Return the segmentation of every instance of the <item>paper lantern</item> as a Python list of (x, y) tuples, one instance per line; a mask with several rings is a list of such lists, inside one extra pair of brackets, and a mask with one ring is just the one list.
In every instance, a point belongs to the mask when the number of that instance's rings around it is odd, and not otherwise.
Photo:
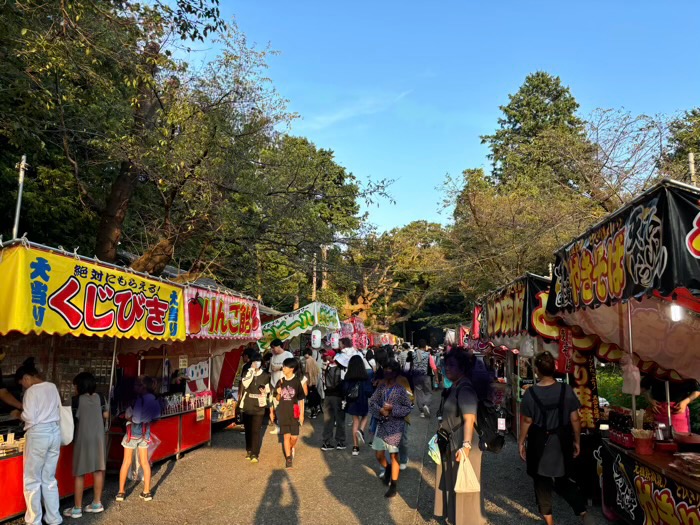
[(332, 349), (337, 350), (339, 347), (339, 343), (340, 337), (339, 333), (334, 333), (332, 334), (331, 335), (331, 345)]
[(314, 349), (318, 349), (321, 348), (322, 339), (322, 335), (320, 330), (316, 329), (312, 331), (311, 336), (311, 344)]

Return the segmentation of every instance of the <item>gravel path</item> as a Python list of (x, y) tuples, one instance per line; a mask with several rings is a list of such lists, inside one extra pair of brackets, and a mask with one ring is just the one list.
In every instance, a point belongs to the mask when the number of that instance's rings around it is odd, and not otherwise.
[[(225, 524), (288, 525), (322, 523), (329, 525), (354, 524), (411, 525), (444, 523), (432, 517), (434, 493), (435, 465), (427, 455), (425, 445), (435, 429), (435, 420), (422, 419), (414, 412), (410, 436), (410, 464), (400, 477), (398, 497), (390, 501), (383, 497), (384, 487), (376, 476), (377, 466), (372, 451), (364, 447), (359, 457), (351, 457), (351, 450), (324, 452), (320, 450), (322, 419), (310, 420), (304, 426), (293, 470), (286, 471), (278, 437), (270, 434), (265, 435), (260, 464), (254, 465), (245, 460), (244, 437), (237, 429), (214, 433), (212, 448), (204, 447), (186, 454), (180, 461), (170, 460), (154, 466), (154, 501), (145, 503), (138, 498), (141, 486), (135, 485), (128, 489), (125, 503), (114, 503), (117, 486), (116, 477), (109, 475), (105, 492), (106, 512), (98, 515), (85, 514), (81, 520), (65, 519), (65, 524), (74, 521), (86, 524), (123, 525), (158, 524)], [(532, 485), (517, 454), (516, 443), (511, 440), (501, 454), (485, 454), (482, 469), (482, 483), (489, 522), (494, 525), (543, 523), (536, 514)], [(559, 525), (580, 524), (563, 500), (555, 499), (555, 512)], [(597, 509), (593, 509), (594, 523), (602, 525), (607, 523)], [(63, 502), (62, 509), (73, 502), (69, 499)], [(433, 405), (437, 405), (438, 396), (434, 396)]]

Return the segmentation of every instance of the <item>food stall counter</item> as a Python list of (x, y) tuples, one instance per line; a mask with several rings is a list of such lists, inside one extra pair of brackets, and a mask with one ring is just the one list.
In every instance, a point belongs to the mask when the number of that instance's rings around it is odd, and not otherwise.
[(670, 453), (656, 452), (652, 455), (639, 455), (633, 450), (626, 449), (605, 439), (601, 448), (603, 484), (603, 498), (606, 507), (614, 512), (620, 520), (632, 525), (643, 525), (661, 523), (684, 525), (700, 523), (700, 480), (686, 475), (670, 465), (676, 458)]
[[(23, 514), (26, 508), (23, 490), (23, 453), (0, 456), (0, 485), (2, 492), (2, 498), (0, 498), (0, 522)], [(73, 456), (73, 443), (61, 448), (56, 474), (60, 497), (64, 498), (72, 495), (74, 491), (74, 479), (72, 470)], [(85, 489), (93, 488), (93, 478), (91, 474), (85, 477)]]

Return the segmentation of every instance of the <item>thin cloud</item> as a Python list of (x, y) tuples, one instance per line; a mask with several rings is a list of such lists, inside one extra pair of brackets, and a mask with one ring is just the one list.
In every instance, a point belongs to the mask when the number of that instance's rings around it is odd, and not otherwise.
[(316, 115), (302, 121), (299, 125), (300, 131), (319, 131), (333, 126), (341, 122), (353, 119), (362, 116), (366, 116), (380, 113), (387, 110), (412, 93), (412, 90), (407, 90), (396, 95), (384, 96), (366, 96), (359, 99), (348, 105), (329, 112)]

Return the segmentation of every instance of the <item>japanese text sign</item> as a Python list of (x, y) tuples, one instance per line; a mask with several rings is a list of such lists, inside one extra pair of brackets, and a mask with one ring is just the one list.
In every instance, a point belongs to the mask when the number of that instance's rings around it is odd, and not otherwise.
[(267, 348), (270, 342), (276, 339), (284, 341), (308, 332), (315, 328), (319, 328), (327, 332), (332, 331), (338, 331), (341, 326), (336, 309), (319, 302), (315, 302), (263, 325), (262, 330), (262, 340), (260, 343), (261, 347)]
[(193, 337), (202, 338), (233, 339), (248, 339), (257, 340), (261, 338), (262, 332), (258, 306), (256, 302), (227, 294), (223, 294), (195, 287), (188, 287), (185, 293), (188, 315), (188, 334)]
[(662, 296), (670, 296), (677, 288), (697, 289), (700, 283), (700, 195), (696, 190), (668, 181), (664, 181), (610, 216), (584, 235), (558, 251), (547, 311), (552, 315), (605, 305), (609, 306), (632, 297), (639, 297), (657, 290)]
[(0, 265), (0, 333), (5, 334), (11, 331), (80, 335), (168, 340), (184, 340), (186, 332), (182, 288), (84, 260), (39, 249), (17, 246), (3, 250)]

